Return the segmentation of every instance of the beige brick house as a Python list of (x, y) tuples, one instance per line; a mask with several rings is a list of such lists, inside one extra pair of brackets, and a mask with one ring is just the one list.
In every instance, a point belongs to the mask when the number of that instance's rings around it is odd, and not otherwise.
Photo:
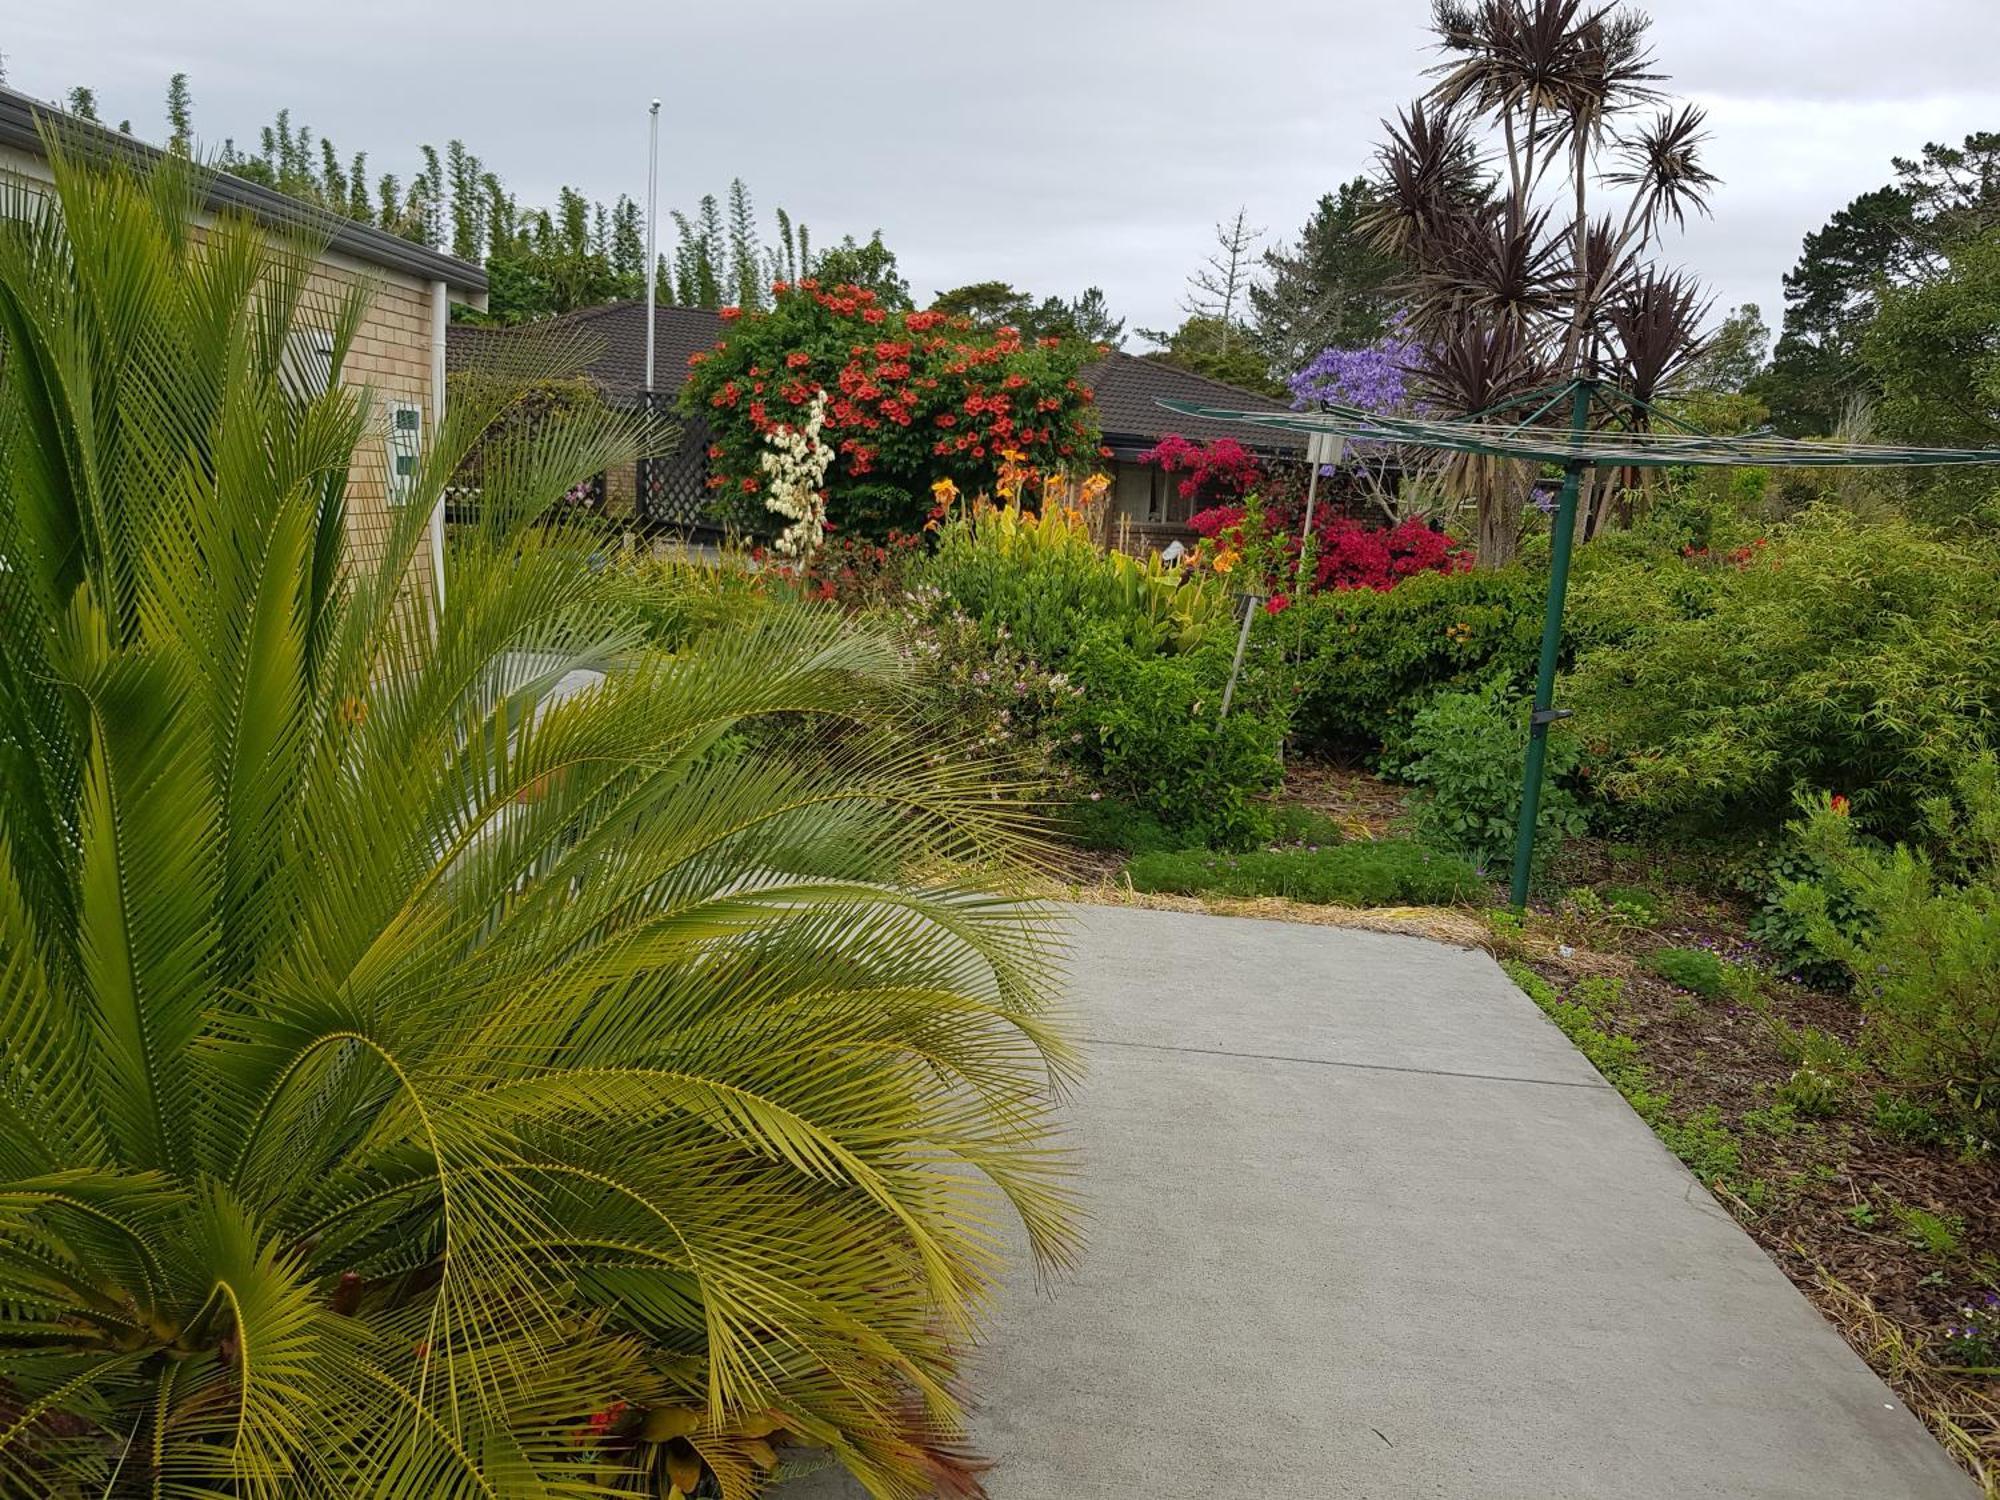
[[(376, 417), (370, 441), (381, 443), (380, 463), (359, 462), (349, 482), (349, 516), (354, 545), (363, 554), (385, 534), (392, 506), (428, 502), (432, 507), (432, 566), (423, 572), (424, 585), (443, 585), (443, 510), (440, 498), (403, 493), (397, 475), (414, 467), (416, 454), (442, 416), (445, 382), (446, 334), (453, 302), (484, 307), (487, 285), (484, 269), (357, 221), (331, 216), (311, 226), (328, 239), (318, 272), (332, 288), (364, 283), (371, 291), (369, 310), (343, 369), (346, 383), (366, 390)], [(0, 176), (33, 183), (47, 181), (50, 176), (36, 120), (45, 114), (65, 129), (77, 129), (75, 120), (53, 107), (0, 88)], [(298, 227), (312, 210), (275, 190), (220, 173), (208, 187), (207, 214), (236, 212), (277, 227)], [(141, 159), (160, 155), (159, 149), (122, 137), (113, 137), (126, 152)]]

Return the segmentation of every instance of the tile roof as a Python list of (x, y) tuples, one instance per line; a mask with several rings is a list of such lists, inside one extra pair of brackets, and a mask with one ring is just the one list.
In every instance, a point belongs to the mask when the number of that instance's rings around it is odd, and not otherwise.
[[(447, 337), (447, 368), (464, 369), (499, 359), (522, 358), (528, 362), (572, 369), (590, 378), (610, 401), (635, 400), (642, 392), (644, 380), (645, 310), (643, 302), (623, 301), (578, 310), (518, 327), (492, 327), (466, 323), (452, 324)], [(662, 306), (654, 308), (656, 386), (663, 397), (671, 399), (685, 380), (689, 355), (714, 347), (724, 325), (716, 312), (704, 309)]]
[(1291, 408), (1271, 398), (1157, 361), (1116, 351), (1080, 372), (1080, 378), (1094, 390), (1102, 429), (1108, 441), (1123, 437), (1156, 441), (1171, 432), (1204, 442), (1231, 436), (1256, 449), (1303, 452), (1306, 434), (1276, 429), (1249, 429), (1184, 417), (1156, 405), (1158, 399), (1177, 399), (1242, 410), (1286, 411)]
[[(1232, 436), (1263, 451), (1304, 451), (1305, 434), (1272, 429), (1253, 431), (1179, 416), (1155, 405), (1160, 397), (1249, 410), (1289, 410), (1279, 401), (1151, 359), (1115, 352), (1083, 368), (1079, 378), (1094, 391), (1100, 423), (1107, 439), (1150, 444), (1173, 431), (1201, 441)], [(448, 332), (448, 364), (454, 370), (528, 351), (528, 361), (575, 369), (589, 377), (610, 400), (636, 399), (643, 385), (645, 319), (643, 302), (617, 302), (507, 329), (455, 323)], [(655, 308), (656, 378), (660, 394), (670, 401), (684, 380), (689, 355), (712, 348), (724, 329), (720, 317), (711, 310), (663, 306)]]

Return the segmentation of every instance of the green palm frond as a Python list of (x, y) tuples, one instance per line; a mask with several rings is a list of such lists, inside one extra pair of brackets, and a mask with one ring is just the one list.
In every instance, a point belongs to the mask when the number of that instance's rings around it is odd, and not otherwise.
[[(890, 644), (829, 615), (777, 610), (669, 656), (649, 653), (581, 546), (542, 519), (570, 486), (658, 442), (658, 433), (601, 408), (486, 447), (479, 519), (451, 547), (443, 611), (430, 598), (427, 514), (399, 505), (367, 554), (348, 545), (350, 483), (385, 479), (367, 392), (302, 389), (287, 365), (298, 330), (331, 335), (336, 370), (365, 322), (366, 295), (318, 276), (315, 242), (223, 218), (193, 231), (202, 181), (181, 163), (141, 180), (54, 140), (49, 195), (19, 195), (0, 229), (0, 1497), (529, 1497), (758, 1493), (783, 1445), (818, 1444), (881, 1496), (918, 1496), (964, 1468), (958, 1355), (1001, 1265), (1007, 1214), (1052, 1268), (1077, 1253), (1068, 1159), (1051, 1114), (1077, 1063), (1049, 1001), (1057, 951), (1047, 915), (989, 890), (995, 875), (1040, 857), (1038, 828), (1021, 803), (910, 732), (904, 667)], [(435, 424), (412, 493), (437, 493), (505, 410), (510, 393), (486, 382)]]

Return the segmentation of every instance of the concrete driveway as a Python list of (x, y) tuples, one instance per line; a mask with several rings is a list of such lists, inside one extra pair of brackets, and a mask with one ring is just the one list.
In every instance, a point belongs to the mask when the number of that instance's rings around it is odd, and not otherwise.
[[(1977, 1489), (1799, 1293), (1488, 957), (1414, 939), (1261, 921), (1104, 908), (1078, 908), (1072, 992), (1092, 1071), (1073, 1109), (1092, 1213), (1091, 1244), (1080, 1276), (1048, 1292), (1024, 1274), (1005, 1287), (973, 1374), (983, 1402), (974, 1436), (997, 1465), (987, 1484), (994, 1500), (1145, 1500), (1184, 1493), (1262, 1500), (1435, 1497), (1469, 1500), (1693, 1500), (1694, 1496), (1816, 1500), (1969, 1500)], [(817, 1476), (786, 1488), (785, 1500), (860, 1495), (845, 1477)]]

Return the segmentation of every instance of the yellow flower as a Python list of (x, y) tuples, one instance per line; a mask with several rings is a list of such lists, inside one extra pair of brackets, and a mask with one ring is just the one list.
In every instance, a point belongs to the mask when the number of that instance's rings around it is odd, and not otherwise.
[(1026, 455), (1018, 449), (1010, 447), (1001, 451), (1000, 457), (1008, 463), (1021, 463)]
[(1218, 552), (1212, 563), (1212, 570), (1219, 575), (1225, 575), (1231, 571), (1238, 560), (1240, 554), (1232, 549), (1225, 549)]
[(1093, 474), (1083, 481), (1081, 492), (1085, 502), (1093, 501), (1107, 491), (1111, 484), (1110, 477), (1100, 472)]
[(957, 498), (959, 491), (954, 481), (947, 476), (934, 482), (930, 487), (933, 495), (939, 502), (948, 502)]

